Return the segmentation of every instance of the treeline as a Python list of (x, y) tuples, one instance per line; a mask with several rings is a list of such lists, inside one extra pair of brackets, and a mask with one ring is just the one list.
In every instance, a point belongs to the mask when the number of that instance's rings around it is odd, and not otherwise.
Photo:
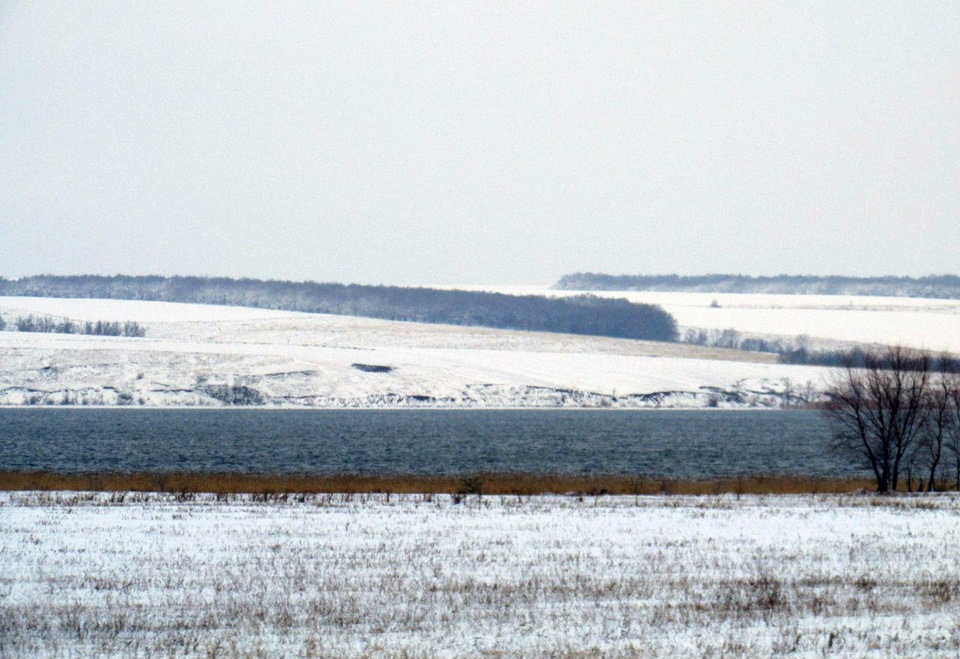
[(860, 295), (952, 299), (960, 299), (960, 276), (948, 275), (913, 278), (909, 277), (865, 277), (780, 275), (771, 277), (718, 274), (699, 276), (655, 275), (612, 275), (593, 273), (579, 273), (563, 276), (553, 288), (564, 290), (692, 292), (760, 294)]
[[(809, 338), (803, 335), (792, 339), (770, 339), (744, 336), (734, 329), (714, 330), (699, 328), (688, 328), (679, 339), (684, 343), (712, 347), (776, 354), (783, 364), (863, 368), (867, 367), (873, 354), (869, 348), (857, 347), (845, 349), (813, 349), (810, 345)], [(917, 360), (923, 359), (934, 373), (960, 373), (960, 359), (951, 355), (941, 355), (935, 356), (916, 350)], [(903, 363), (908, 363), (908, 357), (903, 357)]]
[(559, 299), (536, 296), (517, 296), (486, 292), (322, 283), (220, 278), (141, 276), (53, 276), (45, 275), (12, 280), (0, 279), (0, 295), (19, 296), (145, 300), (240, 306), (367, 317), (392, 320), (605, 336), (621, 338), (672, 341), (677, 339), (677, 326), (673, 317), (657, 305), (633, 304), (626, 300), (581, 296)]
[(52, 317), (28, 315), (13, 318), (9, 323), (0, 315), (0, 331), (7, 330), (23, 332), (77, 334), (101, 336), (145, 337), (146, 329), (137, 322), (102, 321), (104, 320), (80, 322), (69, 319), (57, 319)]

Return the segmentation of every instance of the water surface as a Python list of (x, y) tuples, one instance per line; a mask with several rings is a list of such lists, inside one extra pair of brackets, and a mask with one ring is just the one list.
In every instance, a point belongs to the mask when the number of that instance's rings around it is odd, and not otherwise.
[(173, 471), (327, 474), (336, 473), (441, 475), (486, 472), (609, 474), (685, 478), (781, 474), (834, 477), (865, 474), (827, 451), (831, 436), (825, 422), (813, 411), (519, 410), (298, 410), (92, 409), (0, 408), (0, 469), (69, 471)]

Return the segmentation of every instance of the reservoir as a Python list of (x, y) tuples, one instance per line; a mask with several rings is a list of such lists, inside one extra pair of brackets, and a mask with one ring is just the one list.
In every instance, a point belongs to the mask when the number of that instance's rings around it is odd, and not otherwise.
[(796, 475), (822, 477), (864, 476), (869, 473), (830, 452), (831, 430), (817, 412), (808, 410), (750, 411), (686, 410), (340, 410), (0, 408), (0, 469), (74, 472), (230, 472), (308, 474), (436, 475), (486, 472), (594, 474), (673, 478), (707, 478), (750, 475)]

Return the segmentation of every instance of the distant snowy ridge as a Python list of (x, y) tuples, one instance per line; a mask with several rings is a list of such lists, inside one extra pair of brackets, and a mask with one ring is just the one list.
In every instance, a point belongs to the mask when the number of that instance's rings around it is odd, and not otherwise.
[(960, 276), (948, 275), (913, 278), (903, 277), (796, 276), (792, 275), (764, 276), (751, 276), (724, 274), (696, 276), (662, 275), (612, 275), (596, 273), (578, 273), (563, 276), (553, 288), (560, 290), (595, 291), (618, 291), (700, 292), (758, 294), (844, 295), (960, 299)]
[[(631, 301), (660, 305), (676, 319), (682, 333), (691, 328), (723, 331), (731, 328), (745, 336), (795, 341), (802, 336), (814, 349), (833, 349), (867, 345), (899, 345), (936, 352), (947, 351), (960, 355), (960, 300), (899, 297), (876, 297), (844, 295), (752, 294), (685, 292), (630, 291), (590, 291), (595, 296), (623, 298)], [(553, 290), (535, 286), (497, 286), (483, 289), (517, 294), (578, 295), (583, 291)]]
[(140, 276), (58, 276), (44, 275), (11, 280), (0, 278), (0, 296), (14, 296), (149, 301), (234, 306), (341, 315), (404, 321), (666, 341), (677, 340), (676, 322), (668, 313), (656, 306), (594, 296), (576, 296), (560, 299), (539, 295), (520, 296), (480, 291), (427, 288), (221, 278)]
[(0, 313), (32, 313), (81, 319), (104, 316), (142, 323), (148, 330), (146, 338), (0, 332), (0, 405), (245, 406), (351, 408), (410, 407), (468, 408), (553, 407), (604, 408), (773, 407), (815, 400), (826, 369), (782, 365), (771, 355), (669, 343), (390, 321), (342, 316), (160, 302), (0, 297)]

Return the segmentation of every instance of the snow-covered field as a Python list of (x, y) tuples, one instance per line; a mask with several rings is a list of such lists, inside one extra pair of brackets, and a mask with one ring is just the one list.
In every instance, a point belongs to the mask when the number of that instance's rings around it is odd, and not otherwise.
[(633, 302), (657, 304), (673, 315), (680, 326), (723, 330), (729, 328), (746, 334), (792, 339), (800, 335), (808, 335), (814, 343), (864, 343), (895, 344), (936, 351), (960, 352), (960, 300), (853, 296), (736, 294), (625, 291), (564, 291), (532, 286), (475, 286), (461, 288), (521, 295), (571, 296), (587, 293), (604, 297), (628, 299)]
[(288, 656), (315, 657), (388, 656), (421, 657), (466, 656), (797, 656), (956, 657), (960, 651), (960, 500), (957, 496), (621, 497), (486, 497), (455, 505), (448, 496), (320, 495), (282, 501), (216, 500), (210, 496), (0, 493), (0, 656)]
[[(777, 365), (773, 356), (684, 345), (541, 333), (385, 321), (371, 319), (232, 307), (135, 301), (32, 298), (0, 298), (0, 312), (8, 319), (31, 314), (78, 320), (136, 321), (147, 327), (146, 339), (0, 332), (0, 405), (49, 404), (216, 405), (235, 403), (292, 406), (355, 407), (437, 406), (442, 407), (705, 407), (773, 406), (812, 399), (830, 376), (826, 368)], [(806, 335), (814, 346), (884, 343), (960, 352), (960, 301), (900, 298), (635, 292), (597, 292), (602, 295), (662, 305), (684, 327), (735, 329), (745, 335), (788, 338)], [(573, 295), (578, 292), (510, 286), (477, 288), (515, 294)]]
[(785, 395), (812, 396), (827, 372), (823, 368), (776, 365), (774, 356), (683, 345), (566, 335), (396, 322), (360, 318), (216, 306), (109, 300), (71, 300), (40, 298), (0, 298), (0, 312), (8, 319), (30, 314), (85, 320), (137, 321), (147, 328), (146, 339), (0, 331), (0, 405), (43, 404), (219, 405), (229, 402), (336, 407), (457, 406), (718, 407), (780, 405)]

